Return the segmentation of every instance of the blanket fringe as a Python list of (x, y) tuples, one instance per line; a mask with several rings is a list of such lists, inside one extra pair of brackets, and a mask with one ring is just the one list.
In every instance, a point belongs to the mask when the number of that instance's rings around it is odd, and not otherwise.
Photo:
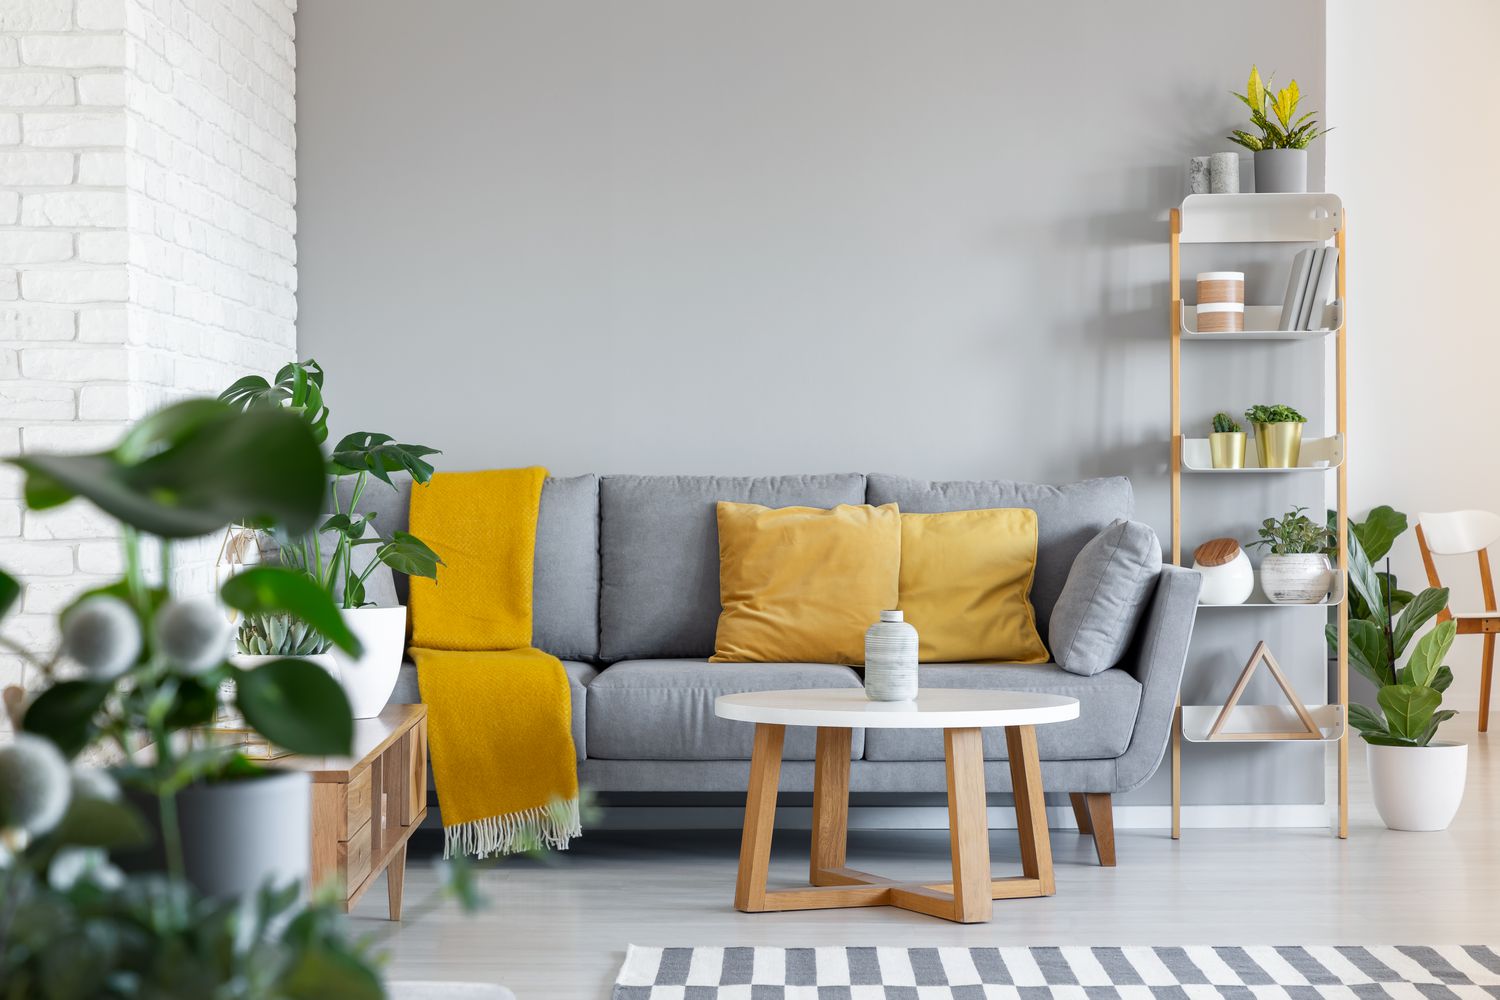
[(509, 814), (445, 826), (444, 858), (450, 858), (458, 854), (484, 859), (492, 855), (502, 855), (546, 849), (568, 850), (570, 839), (581, 835), (580, 803), (577, 797), (567, 800), (555, 800), (547, 805)]

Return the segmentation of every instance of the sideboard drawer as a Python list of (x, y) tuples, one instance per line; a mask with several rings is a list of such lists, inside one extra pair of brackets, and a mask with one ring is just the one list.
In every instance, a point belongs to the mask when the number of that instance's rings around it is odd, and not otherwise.
[(372, 768), (366, 768), (350, 778), (346, 786), (345, 799), (346, 809), (341, 828), (339, 839), (343, 841), (351, 840), (356, 832), (369, 824), (372, 814)]
[(348, 841), (339, 844), (338, 857), (338, 866), (339, 874), (343, 881), (346, 892), (351, 893), (359, 887), (369, 875), (371, 866), (371, 826), (367, 821), (364, 826), (353, 833)]

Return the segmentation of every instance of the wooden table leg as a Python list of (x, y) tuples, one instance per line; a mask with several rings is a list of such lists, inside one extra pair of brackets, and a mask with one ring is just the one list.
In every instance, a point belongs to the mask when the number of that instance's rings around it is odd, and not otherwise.
[(809, 882), (816, 886), (838, 884), (821, 874), (824, 870), (842, 868), (846, 864), (851, 741), (852, 729), (821, 727), (817, 729), (812, 826), (812, 838)]
[(1056, 894), (1049, 835), (1035, 731), (1034, 726), (1017, 726), (1005, 728), (1022, 859), (1023, 872), (1028, 877), (1038, 879), (1043, 896)]
[(765, 910), (768, 869), (785, 729), (784, 725), (757, 723), (754, 739), (734, 907), (741, 911), (754, 912)]
[(389, 919), (393, 921), (401, 920), (404, 885), (404, 877), (406, 865), (407, 846), (404, 842), (394, 853), (386, 870)]
[(982, 731), (976, 728), (945, 729), (945, 750), (950, 821), (950, 843), (953, 871), (953, 919), (962, 922), (980, 922), (989, 920), (992, 912), (992, 886), (990, 869), (989, 834), (986, 807)]

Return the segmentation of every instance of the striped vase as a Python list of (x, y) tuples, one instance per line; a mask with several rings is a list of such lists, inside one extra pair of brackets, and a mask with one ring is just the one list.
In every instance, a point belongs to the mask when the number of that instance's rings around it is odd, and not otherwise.
[(918, 692), (918, 633), (912, 625), (905, 623), (902, 610), (881, 611), (881, 620), (867, 630), (865, 638), (865, 690), (867, 698), (872, 701), (895, 702), (915, 700)]

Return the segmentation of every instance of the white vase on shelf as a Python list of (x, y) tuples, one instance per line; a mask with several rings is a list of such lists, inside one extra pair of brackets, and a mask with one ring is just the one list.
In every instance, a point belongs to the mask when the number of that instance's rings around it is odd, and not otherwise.
[(904, 613), (899, 610), (881, 611), (881, 619), (867, 630), (865, 638), (865, 690), (867, 698), (872, 701), (897, 702), (914, 700), (918, 692), (918, 634), (915, 628), (904, 620)]
[(1317, 604), (1326, 598), (1333, 583), (1334, 573), (1326, 555), (1319, 553), (1272, 554), (1265, 557), (1260, 568), (1261, 586), (1270, 602), (1280, 604)]

